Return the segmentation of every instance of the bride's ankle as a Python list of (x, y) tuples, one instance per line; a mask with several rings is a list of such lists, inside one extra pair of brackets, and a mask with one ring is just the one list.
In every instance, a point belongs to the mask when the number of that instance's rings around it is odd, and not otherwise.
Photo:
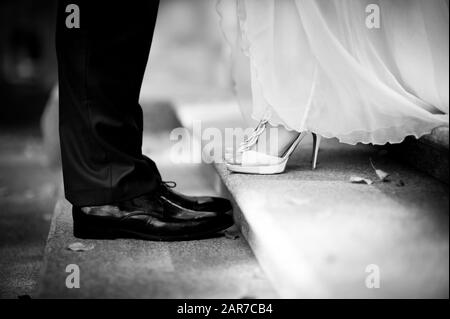
[(253, 150), (273, 156), (283, 156), (298, 136), (300, 133), (296, 131), (290, 130), (283, 126), (274, 126), (268, 123), (265, 130), (261, 135), (256, 144), (254, 145)]

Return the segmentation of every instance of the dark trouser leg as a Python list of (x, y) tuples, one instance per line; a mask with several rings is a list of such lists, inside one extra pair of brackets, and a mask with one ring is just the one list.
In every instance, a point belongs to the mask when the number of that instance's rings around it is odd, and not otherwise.
[[(159, 4), (158, 0), (122, 2), (118, 5), (114, 2), (99, 0), (72, 0), (59, 2), (56, 40), (59, 72), (60, 128), (62, 159), (66, 198), (75, 206), (88, 206), (110, 204), (153, 192), (160, 183), (160, 176), (155, 164), (149, 159), (142, 155), (143, 114), (138, 102), (142, 80), (150, 48)], [(80, 28), (66, 28), (66, 18), (71, 14), (65, 12), (68, 4), (78, 4), (80, 11)]]

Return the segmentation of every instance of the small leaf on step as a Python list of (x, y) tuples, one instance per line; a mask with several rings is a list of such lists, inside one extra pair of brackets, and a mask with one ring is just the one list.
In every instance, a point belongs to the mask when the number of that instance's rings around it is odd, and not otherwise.
[(230, 239), (235, 240), (239, 238), (240, 236), (239, 232), (235, 231), (226, 230), (224, 233), (225, 237), (228, 239)]
[(83, 252), (93, 250), (95, 246), (92, 244), (88, 244), (88, 245), (78, 242), (77, 242), (70, 244), (68, 247), (69, 250), (77, 252)]
[(378, 177), (380, 181), (384, 182), (388, 182), (389, 181), (388, 178), (390, 175), (390, 174), (382, 170), (376, 168), (373, 163), (371, 157), (370, 159), (370, 163), (375, 172)]
[(375, 171), (377, 175), (380, 180), (380, 181), (384, 182), (388, 182), (389, 181), (388, 179), (390, 175), (390, 174), (382, 170), (376, 169)]
[(363, 184), (372, 185), (373, 183), (373, 181), (372, 180), (357, 176), (351, 176), (350, 178), (350, 182), (352, 183), (359, 184)]

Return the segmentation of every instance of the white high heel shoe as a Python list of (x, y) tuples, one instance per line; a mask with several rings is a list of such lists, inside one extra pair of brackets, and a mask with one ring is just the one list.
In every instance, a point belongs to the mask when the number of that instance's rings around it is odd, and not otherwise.
[[(250, 149), (251, 146), (255, 145), (258, 139), (265, 129), (268, 121), (261, 121), (253, 132), (241, 145), (238, 151), (241, 155), (241, 161), (238, 163), (228, 156), (226, 160), (226, 166), (230, 171), (239, 173), (256, 174), (267, 175), (283, 173), (285, 170), (289, 158), (308, 133), (309, 132), (301, 132), (285, 153), (281, 157), (264, 154)], [(315, 170), (317, 166), (318, 153), (320, 146), (321, 138), (322, 137), (312, 132), (313, 139), (312, 169)]]

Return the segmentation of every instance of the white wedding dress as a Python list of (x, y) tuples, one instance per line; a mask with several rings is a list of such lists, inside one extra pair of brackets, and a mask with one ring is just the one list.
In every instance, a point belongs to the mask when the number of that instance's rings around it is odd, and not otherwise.
[[(256, 120), (267, 119), (272, 125), (282, 125), (289, 129), (299, 131), (310, 131), (326, 137), (337, 137), (341, 142), (355, 144), (359, 142), (376, 144), (399, 143), (408, 135), (419, 137), (438, 126), (448, 124), (449, 100), (449, 0), (219, 0), (217, 7), (225, 35), (232, 48), (236, 87), (243, 113)], [(380, 9), (380, 28), (370, 28), (365, 24), (369, 13), (365, 11), (369, 4), (377, 4)], [(251, 96), (251, 103), (246, 103), (247, 96)]]

